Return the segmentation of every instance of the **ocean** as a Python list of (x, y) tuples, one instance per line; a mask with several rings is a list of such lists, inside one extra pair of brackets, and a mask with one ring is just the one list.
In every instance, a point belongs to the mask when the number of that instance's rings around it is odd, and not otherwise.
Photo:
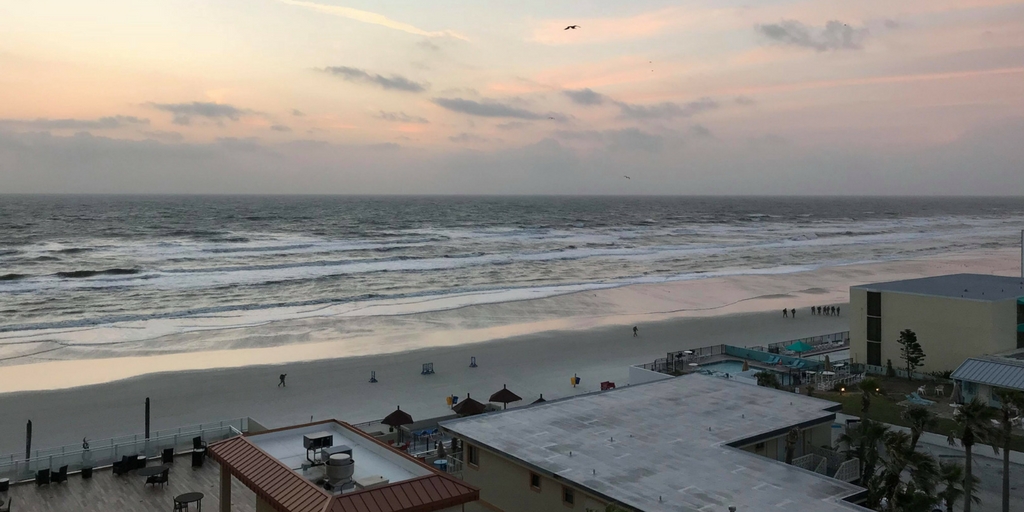
[(181, 324), (213, 315), (262, 314), (278, 319), (319, 306), (460, 295), (462, 304), (503, 301), (625, 285), (728, 275), (790, 273), (822, 267), (1017, 246), (1024, 221), (1024, 198), (507, 197), (113, 196), (7, 196), (0, 196), (0, 345), (38, 331), (79, 330), (119, 324), (174, 320)]

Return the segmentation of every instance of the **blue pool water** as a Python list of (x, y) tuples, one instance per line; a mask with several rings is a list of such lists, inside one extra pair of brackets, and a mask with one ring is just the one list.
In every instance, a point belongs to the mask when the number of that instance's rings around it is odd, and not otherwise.
[(728, 360), (702, 365), (701, 365), (700, 369), (705, 370), (721, 372), (732, 374), (736, 374), (741, 373), (743, 364), (741, 361), (732, 360)]

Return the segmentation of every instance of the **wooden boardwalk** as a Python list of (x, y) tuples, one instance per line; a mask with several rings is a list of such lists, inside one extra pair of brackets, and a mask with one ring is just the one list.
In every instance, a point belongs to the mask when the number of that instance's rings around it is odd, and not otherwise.
[[(164, 488), (145, 485), (145, 478), (135, 475), (134, 471), (122, 476), (114, 476), (109, 468), (95, 471), (92, 479), (84, 480), (77, 474), (69, 476), (67, 482), (38, 487), (33, 483), (13, 485), (6, 495), (0, 493), (0, 500), (13, 499), (11, 512), (44, 512), (63, 511), (98, 512), (173, 511), (173, 496), (196, 491), (206, 494), (202, 502), (204, 512), (219, 512), (219, 486), (220, 470), (217, 462), (207, 457), (203, 468), (191, 469), (189, 456), (184, 455), (176, 458), (169, 474), (169, 482)], [(255, 512), (255, 494), (236, 480), (232, 481), (232, 511), (243, 512)], [(150, 460), (149, 465), (159, 464), (158, 460)], [(194, 503), (191, 510), (197, 509)]]

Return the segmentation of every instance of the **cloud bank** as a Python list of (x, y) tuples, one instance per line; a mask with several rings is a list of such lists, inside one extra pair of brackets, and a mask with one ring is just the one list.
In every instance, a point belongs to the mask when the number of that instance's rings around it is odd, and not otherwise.
[(858, 50), (862, 48), (862, 43), (868, 33), (867, 28), (855, 28), (836, 20), (828, 21), (821, 31), (795, 20), (783, 20), (778, 23), (755, 26), (757, 31), (771, 42), (778, 44), (813, 49), (819, 52), (846, 50)]
[(429, 84), (424, 83), (418, 83), (400, 75), (394, 74), (388, 77), (383, 76), (379, 74), (373, 74), (361, 69), (343, 66), (332, 66), (321, 69), (322, 72), (330, 74), (351, 82), (363, 83), (375, 85), (387, 90), (396, 90), (410, 92), (422, 92), (426, 90)]

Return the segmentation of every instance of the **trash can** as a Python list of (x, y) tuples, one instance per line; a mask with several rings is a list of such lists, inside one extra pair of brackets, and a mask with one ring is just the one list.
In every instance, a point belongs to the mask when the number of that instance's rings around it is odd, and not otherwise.
[(10, 484), (10, 480), (7, 478), (0, 478), (0, 492), (8, 492)]
[(92, 478), (93, 468), (88, 466), (82, 468), (81, 473), (81, 477), (84, 479), (90, 479)]
[(192, 467), (201, 467), (204, 461), (206, 449), (204, 448), (200, 448), (192, 450)]

